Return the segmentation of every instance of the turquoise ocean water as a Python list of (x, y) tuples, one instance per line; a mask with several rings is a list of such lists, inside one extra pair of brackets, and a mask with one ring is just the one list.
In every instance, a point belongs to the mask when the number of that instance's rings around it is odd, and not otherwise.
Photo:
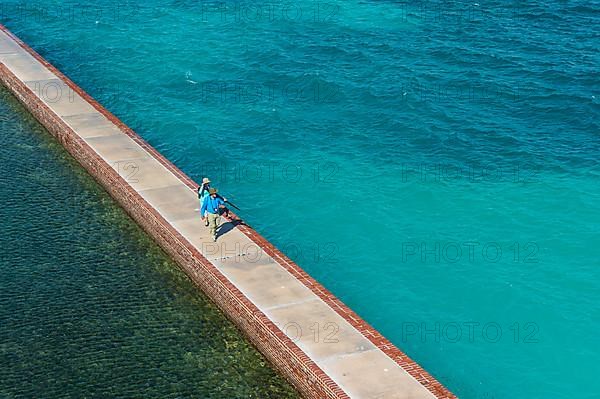
[(462, 398), (596, 398), (600, 389), (596, 379), (600, 344), (596, 330), (600, 327), (599, 282), (600, 170), (597, 159), (600, 148), (599, 1), (453, 2), (351, 1), (245, 2), (160, 1), (88, 3), (42, 0), (34, 3), (2, 2), (1, 19), (6, 25), (197, 181), (207, 173), (218, 188), (241, 208), (243, 217), (311, 274)]

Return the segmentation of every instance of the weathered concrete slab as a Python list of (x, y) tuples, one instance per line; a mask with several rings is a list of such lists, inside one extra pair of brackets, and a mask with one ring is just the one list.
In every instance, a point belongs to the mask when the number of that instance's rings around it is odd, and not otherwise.
[(4, 54), (0, 54), (0, 61), (4, 64), (23, 82), (55, 78), (55, 76), (29, 54), (20, 52), (16, 53)]
[(103, 115), (99, 113), (83, 113), (85, 114), (80, 114), (64, 116), (62, 118), (69, 126), (77, 132), (80, 137), (85, 138), (100, 137), (120, 135), (124, 133)]
[(148, 189), (139, 191), (140, 195), (162, 215), (166, 220), (170, 222), (182, 219), (189, 219), (199, 216), (194, 210), (196, 203), (193, 193), (185, 185), (179, 185)]
[(197, 246), (205, 257), (214, 263), (215, 261), (229, 258), (233, 258), (255, 253), (257, 249), (255, 244), (246, 236), (237, 229), (230, 229), (229, 223), (222, 223), (220, 227), (217, 231), (218, 238), (216, 243), (210, 242), (202, 242), (200, 246)]
[[(362, 352), (368, 350), (374, 350), (376, 347), (346, 321), (336, 313), (331, 311), (331, 308), (319, 299), (313, 296), (314, 300), (266, 310), (267, 315), (280, 326), (287, 326), (283, 331), (291, 338), (312, 358), (318, 360), (325, 360), (331, 357), (338, 357)], [(332, 370), (332, 378), (339, 377), (336, 370)]]
[(47, 79), (32, 79), (25, 82), (27, 86), (33, 91), (36, 96), (49, 106), (51, 106), (54, 112), (61, 117), (71, 115), (89, 113), (99, 113), (92, 106), (77, 93), (60, 79), (54, 77)]
[(426, 389), (388, 357), (382, 356), (378, 349), (330, 358), (319, 363), (326, 373), (336, 375), (336, 382), (341, 385), (351, 398), (394, 399), (432, 399), (436, 397)]
[(209, 242), (211, 239), (209, 232), (200, 218), (200, 210), (199, 201), (197, 201), (196, 208), (194, 209), (195, 213), (192, 217), (185, 219), (174, 221), (172, 224), (174, 228), (196, 247), (201, 247), (203, 242)]
[(111, 165), (117, 162), (120, 162), (132, 160), (151, 159), (151, 156), (142, 148), (129, 137), (124, 134), (119, 135), (85, 138), (85, 141), (90, 145)]
[(24, 50), (16, 43), (4, 32), (0, 32), (0, 63), (2, 59), (2, 54), (26, 53), (26, 51)]
[[(171, 173), (167, 170), (156, 160), (150, 157), (141, 157), (111, 162), (111, 166), (133, 187), (139, 191), (168, 187), (169, 186), (180, 187), (180, 181)], [(184, 205), (189, 205), (189, 202)]]
[(221, 272), (257, 305), (260, 309), (264, 311), (270, 308), (293, 304), (316, 298), (312, 292), (272, 259), (265, 256), (257, 256), (253, 254), (228, 258), (214, 262)]
[(212, 261), (216, 265), (220, 264), (216, 261), (221, 261), (225, 259), (241, 257), (248, 255), (253, 259), (257, 259), (257, 253), (262, 252), (259, 247), (231, 223), (222, 218), (222, 222), (217, 232), (218, 237), (217, 242), (213, 241), (208, 229), (200, 219), (200, 204), (194, 192), (190, 191), (194, 193), (195, 201), (194, 216), (184, 219), (179, 219), (172, 222), (173, 227), (203, 254), (205, 258)]

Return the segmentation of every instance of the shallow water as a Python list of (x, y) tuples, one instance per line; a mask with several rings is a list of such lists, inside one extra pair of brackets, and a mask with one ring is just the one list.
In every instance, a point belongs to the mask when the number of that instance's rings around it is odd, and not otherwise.
[(41, 1), (19, 12), (12, 2), (5, 3), (3, 22), (196, 180), (208, 174), (223, 193), (243, 209), (242, 216), (293, 259), (462, 398), (594, 398), (599, 390), (595, 370), (599, 354), (600, 300), (597, 239), (600, 222), (599, 148), (600, 84), (598, 77), (600, 5), (597, 1), (463, 2), (328, 1), (322, 2), (197, 2), (183, 1), (108, 2), (83, 8), (76, 2)]
[(2, 258), (0, 262), (0, 398), (6, 398), (266, 398), (297, 398), (295, 391), (270, 368), (269, 364), (157, 246), (27, 112), (4, 88), (0, 88), (0, 172), (2, 183), (0, 190), (0, 209)]

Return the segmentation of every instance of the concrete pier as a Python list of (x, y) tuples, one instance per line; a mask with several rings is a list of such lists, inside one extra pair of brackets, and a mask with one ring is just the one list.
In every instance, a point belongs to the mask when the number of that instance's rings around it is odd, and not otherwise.
[(173, 257), (187, 274), (227, 315), (274, 365), (307, 398), (346, 398), (395, 399), (456, 398), (448, 390), (283, 254), (233, 214), (224, 219), (217, 242), (213, 242), (200, 218), (194, 182), (130, 129), (25, 44), (0, 25), (0, 80), (152, 237), (168, 253)]

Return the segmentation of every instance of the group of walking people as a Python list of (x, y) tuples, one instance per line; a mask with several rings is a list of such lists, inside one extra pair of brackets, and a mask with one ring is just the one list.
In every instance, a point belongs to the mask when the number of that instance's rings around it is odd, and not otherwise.
[(200, 203), (200, 215), (205, 224), (208, 228), (212, 238), (216, 243), (217, 237), (217, 230), (219, 226), (221, 213), (227, 209), (226, 206), (227, 199), (219, 195), (217, 189), (210, 186), (211, 181), (206, 177), (202, 179), (202, 183), (198, 189), (198, 196)]

